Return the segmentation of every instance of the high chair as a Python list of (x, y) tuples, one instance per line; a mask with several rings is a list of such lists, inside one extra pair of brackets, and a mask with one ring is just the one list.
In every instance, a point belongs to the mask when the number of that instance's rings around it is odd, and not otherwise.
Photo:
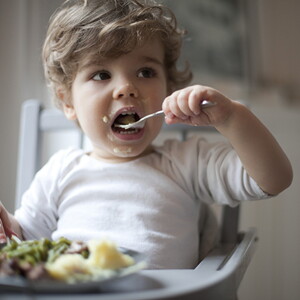
[[(246, 232), (238, 233), (238, 226), (239, 208), (222, 207), (222, 215), (220, 227), (216, 227), (216, 220), (211, 213), (211, 209), (207, 206), (205, 211), (207, 215), (202, 218), (203, 225), (200, 233), (202, 241), (215, 247), (211, 249), (201, 249), (199, 265), (194, 269), (148, 270), (143, 270), (133, 276), (126, 277), (122, 280), (114, 282), (97, 292), (85, 294), (60, 295), (56, 294), (54, 299), (108, 299), (112, 300), (167, 299), (200, 299), (211, 300), (215, 299), (230, 300), (237, 299), (237, 293), (240, 283), (253, 255), (257, 241), (255, 228), (251, 228)], [(81, 146), (84, 141), (83, 136), (76, 124), (67, 120), (61, 112), (55, 109), (44, 109), (39, 100), (28, 100), (23, 103), (20, 128), (19, 152), (17, 178), (16, 203), (16, 208), (20, 205), (21, 197), (23, 193), (28, 187), (36, 172), (41, 166), (43, 156), (41, 152), (43, 136), (49, 133), (62, 131), (75, 132), (79, 136), (77, 141)], [(183, 135), (192, 128), (185, 126), (165, 126), (165, 130), (180, 131)], [(35, 295), (34, 299), (50, 299), (45, 295)], [(217, 243), (213, 243), (216, 239), (216, 228), (219, 238)], [(209, 229), (205, 230), (207, 224)]]

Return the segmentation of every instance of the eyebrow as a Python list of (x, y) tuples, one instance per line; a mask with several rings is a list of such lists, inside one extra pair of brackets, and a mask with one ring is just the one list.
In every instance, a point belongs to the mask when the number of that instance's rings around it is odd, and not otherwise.
[(81, 66), (80, 64), (78, 70), (81, 71), (88, 68), (92, 66), (99, 65), (97, 66), (101, 65), (103, 60), (97, 59), (90, 59), (92, 60), (88, 60), (85, 64), (84, 62)]
[(164, 63), (158, 59), (154, 58), (156, 57), (147, 56), (143, 56), (142, 59), (146, 62), (148, 62), (160, 65), (162, 67), (164, 67)]
[[(98, 65), (98, 66), (102, 64), (104, 60), (102, 57), (102, 59), (98, 58), (91, 58), (93, 59), (89, 59), (85, 64), (84, 62), (81, 66), (80, 65), (78, 70), (81, 71), (88, 68), (92, 66)], [(164, 68), (164, 63), (158, 59), (154, 57), (150, 56), (142, 56), (141, 59), (142, 62), (149, 63), (153, 63), (160, 66)]]

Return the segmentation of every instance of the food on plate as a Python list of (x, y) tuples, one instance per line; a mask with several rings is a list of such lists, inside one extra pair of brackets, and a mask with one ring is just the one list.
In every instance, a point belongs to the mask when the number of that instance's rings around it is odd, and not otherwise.
[(92, 240), (87, 243), (89, 254), (86, 258), (80, 254), (68, 254), (68, 253), (60, 255), (55, 261), (46, 264), (46, 269), (51, 276), (56, 279), (68, 281), (70, 282), (75, 281), (97, 280), (99, 278), (109, 278), (113, 276), (116, 270), (132, 266), (134, 262), (133, 258), (128, 255), (120, 253), (115, 244), (109, 241), (102, 241)]
[(10, 240), (7, 245), (0, 250), (0, 276), (13, 276), (18, 275), (32, 280), (48, 278), (65, 281), (71, 283), (79, 281), (84, 281), (104, 279), (112, 277), (120, 270), (135, 266), (135, 260), (130, 256), (121, 252), (113, 242), (106, 240), (92, 240), (85, 242), (72, 241), (62, 238), (56, 241), (52, 241), (45, 239), (19, 242), (15, 239)]

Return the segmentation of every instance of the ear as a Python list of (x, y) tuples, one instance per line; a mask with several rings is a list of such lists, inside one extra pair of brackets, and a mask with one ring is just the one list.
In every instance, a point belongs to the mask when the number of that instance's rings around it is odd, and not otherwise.
[(72, 120), (76, 120), (77, 118), (77, 116), (73, 105), (71, 99), (69, 99), (68, 94), (62, 87), (59, 87), (56, 92), (56, 95), (58, 99), (62, 102), (62, 108), (65, 115), (67, 119)]
[(76, 112), (74, 106), (71, 104), (63, 103), (63, 110), (65, 115), (67, 119), (72, 120), (76, 120), (77, 118)]

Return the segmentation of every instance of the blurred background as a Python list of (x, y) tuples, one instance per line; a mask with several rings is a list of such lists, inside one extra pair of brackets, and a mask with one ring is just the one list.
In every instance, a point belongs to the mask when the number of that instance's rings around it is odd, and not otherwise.
[[(256, 227), (258, 231), (259, 241), (257, 250), (240, 288), (239, 295), (240, 300), (256, 299), (271, 300), (300, 300), (300, 235), (298, 231), (300, 227), (300, 106), (300, 38), (299, 34), (300, 22), (298, 15), (300, 11), (300, 1), (292, 0), (165, 0), (177, 15), (179, 24), (187, 30), (181, 64), (188, 58), (194, 73), (194, 82), (215, 87), (233, 99), (244, 101), (272, 132), (284, 149), (292, 162), (294, 170), (294, 182), (289, 189), (276, 197), (268, 200), (242, 204), (240, 228)], [(0, 63), (0, 130), (1, 136), (0, 159), (0, 199), (12, 213), (14, 206), (20, 109), (23, 101), (30, 98), (41, 99), (46, 106), (51, 106), (49, 94), (44, 81), (40, 55), (49, 17), (63, 0), (0, 0)]]

